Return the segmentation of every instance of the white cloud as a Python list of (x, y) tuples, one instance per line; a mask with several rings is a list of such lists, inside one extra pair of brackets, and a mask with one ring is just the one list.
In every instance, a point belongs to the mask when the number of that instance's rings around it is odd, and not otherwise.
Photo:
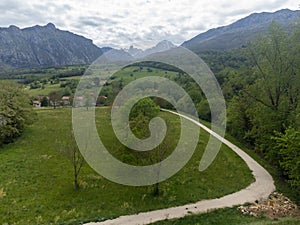
[(242, 0), (238, 1), (234, 0), (127, 0), (114, 0), (109, 1), (101, 0), (88, 0), (84, 1), (70, 0), (53, 1), (47, 0), (42, 1), (38, 0), (30, 0), (26, 1), (16, 0), (1, 0), (0, 5), (2, 11), (0, 18), (0, 26), (6, 27), (12, 24), (22, 27), (32, 26), (38, 24), (42, 25), (51, 22), (55, 24), (62, 30), (68, 30), (87, 37), (94, 40), (97, 45), (103, 46), (108, 45), (116, 47), (127, 47), (132, 44), (147, 47), (165, 39), (170, 40), (176, 44), (179, 44), (208, 29), (228, 24), (236, 20), (246, 16), (254, 12), (273, 11), (284, 8), (297, 9), (299, 4), (293, 0), (267, 0), (263, 1), (257, 0), (250, 1)]

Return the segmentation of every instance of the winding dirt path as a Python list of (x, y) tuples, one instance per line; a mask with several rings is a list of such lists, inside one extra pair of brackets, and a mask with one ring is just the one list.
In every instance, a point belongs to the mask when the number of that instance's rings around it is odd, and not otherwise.
[(227, 140), (223, 138), (202, 124), (186, 116), (176, 113), (172, 111), (164, 110), (184, 118), (192, 122), (206, 131), (218, 139), (230, 148), (243, 159), (250, 169), (255, 179), (255, 182), (251, 184), (246, 188), (235, 193), (224, 196), (220, 198), (200, 201), (195, 203), (163, 209), (146, 212), (144, 212), (137, 214), (118, 217), (118, 218), (101, 222), (92, 223), (88, 223), (85, 225), (136, 225), (149, 224), (158, 221), (169, 219), (181, 218), (187, 215), (203, 213), (209, 210), (227, 207), (231, 207), (249, 202), (253, 202), (268, 197), (275, 189), (273, 178), (266, 170), (247, 154), (239, 148)]

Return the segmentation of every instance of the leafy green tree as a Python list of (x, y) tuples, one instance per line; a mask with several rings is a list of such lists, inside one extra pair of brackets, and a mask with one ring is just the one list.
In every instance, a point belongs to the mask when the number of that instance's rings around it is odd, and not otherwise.
[(22, 87), (16, 84), (11, 82), (1, 81), (0, 84), (0, 144), (12, 142), (15, 138), (21, 135), (26, 125), (32, 123), (34, 119), (34, 113), (32, 107), (30, 103), (30, 99), (27, 94)]
[(147, 97), (148, 98), (144, 98), (137, 102), (133, 107), (130, 113), (130, 121), (135, 120), (133, 119), (139, 116), (137, 115), (141, 115), (144, 117), (148, 119), (150, 119), (158, 115), (158, 114), (160, 110), (159, 106), (156, 105), (151, 98)]
[[(158, 115), (160, 110), (159, 106), (156, 105), (151, 98), (144, 98), (134, 105), (131, 111), (130, 116), (130, 126), (134, 134), (139, 138), (145, 138), (149, 137), (150, 133), (148, 128), (150, 120), (154, 117)], [(154, 150), (149, 152), (139, 153), (136, 154), (137, 160), (143, 163), (148, 164), (161, 163), (165, 157), (169, 150), (170, 146), (170, 138), (168, 143), (166, 139)], [(160, 177), (160, 167), (156, 172), (156, 176), (157, 182), (154, 186), (153, 193), (154, 196), (158, 196), (160, 193), (159, 185), (158, 181)]]
[(284, 173), (288, 178), (288, 182), (292, 185), (291, 186), (299, 190), (300, 186), (300, 130), (295, 130), (294, 128), (290, 127), (284, 132), (286, 133), (276, 133), (276, 135), (273, 139), (276, 143), (276, 149), (279, 153), (280, 157), (279, 164), (282, 169)]
[(47, 97), (45, 96), (44, 96), (41, 101), (41, 107), (45, 107), (49, 106), (49, 102)]
[[(291, 49), (295, 47), (289, 36), (277, 24), (271, 24), (268, 36), (262, 38), (249, 48), (250, 56), (256, 69), (257, 79), (254, 85), (249, 87), (249, 91), (245, 90), (248, 95), (259, 103), (275, 111), (289, 109), (294, 106), (296, 96), (300, 93), (294, 88), (299, 82), (299, 76), (295, 75), (296, 70), (294, 62), (294, 55), (291, 55)], [(287, 99), (287, 105), (282, 103)]]
[(135, 117), (131, 117), (129, 124), (132, 131), (138, 138), (143, 139), (144, 139), (150, 136), (150, 132), (148, 128), (150, 122), (150, 118), (149, 117), (145, 117), (143, 114), (139, 114)]
[(244, 98), (246, 97), (244, 96), (240, 96), (236, 95), (231, 99), (228, 107), (227, 108), (227, 113), (228, 117), (227, 122), (228, 132), (229, 130), (230, 134), (242, 141), (249, 143), (251, 145), (253, 145), (253, 139), (246, 134), (252, 129), (252, 125), (251, 121), (247, 112), (248, 107), (249, 108), (251, 103), (251, 99)]
[(155, 104), (151, 98), (147, 97), (147, 98), (142, 99), (135, 104), (131, 110), (129, 117), (130, 128), (137, 137), (142, 139), (145, 138), (149, 137), (150, 133), (148, 127), (151, 119), (157, 116), (160, 110), (160, 107)]
[(211, 116), (210, 107), (208, 101), (205, 99), (202, 100), (202, 101), (197, 104), (197, 109), (199, 117), (204, 120), (209, 121), (211, 120)]

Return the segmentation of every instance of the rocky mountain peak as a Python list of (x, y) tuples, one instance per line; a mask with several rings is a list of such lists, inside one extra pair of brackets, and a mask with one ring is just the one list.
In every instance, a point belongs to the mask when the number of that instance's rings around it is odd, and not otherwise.
[(10, 25), (8, 29), (12, 31), (20, 31), (20, 28), (14, 25)]
[(136, 59), (140, 59), (152, 54), (169, 50), (169, 49), (177, 47), (171, 42), (166, 40), (164, 40), (160, 42), (153, 47), (147, 49), (143, 51), (142, 49), (139, 49), (132, 46), (131, 45), (129, 49), (125, 50), (130, 54)]
[(155, 46), (158, 48), (169, 50), (169, 49), (177, 47), (173, 44), (173, 43), (167, 40), (164, 40), (160, 42)]
[(21, 29), (13, 25), (8, 28), (4, 28), (0, 29), (0, 67), (5, 68), (25, 68), (51, 66), (69, 65), (84, 64), (90, 64), (102, 54), (101, 49), (94, 45), (92, 41), (83, 37), (70, 32), (57, 29), (53, 23), (49, 23), (44, 26), (35, 25), (37, 26)]
[(45, 27), (49, 29), (56, 29), (55, 25), (52, 23), (48, 23)]

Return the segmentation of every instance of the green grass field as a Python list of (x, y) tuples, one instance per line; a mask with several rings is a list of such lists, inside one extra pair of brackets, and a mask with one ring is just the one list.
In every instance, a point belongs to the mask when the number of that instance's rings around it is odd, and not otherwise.
[(36, 89), (30, 89), (29, 91), (29, 95), (32, 96), (36, 97), (41, 96), (47, 96), (50, 92), (55, 91), (56, 91), (56, 92), (64, 89), (60, 88), (60, 84), (54, 84), (52, 85), (48, 84), (44, 86), (44, 89), (40, 88)]
[[(197, 148), (192, 158), (184, 168), (170, 179), (160, 184), (161, 195), (154, 197), (152, 193), (153, 187), (129, 187), (110, 182), (93, 171), (86, 163), (79, 177), (81, 189), (77, 191), (73, 189), (73, 176), (71, 163), (59, 153), (59, 142), (69, 137), (71, 126), (71, 108), (62, 108), (55, 110), (49, 108), (36, 111), (38, 116), (34, 124), (27, 128), (22, 136), (13, 143), (0, 148), (0, 224), (80, 224), (81, 222), (98, 221), (123, 215), (184, 204), (201, 200), (219, 197), (237, 191), (249, 185), (254, 180), (249, 170), (242, 160), (228, 148), (223, 146), (214, 163), (205, 171), (200, 173), (198, 169), (199, 162), (208, 139), (208, 134), (202, 130)], [(117, 143), (110, 126), (109, 115), (109, 108), (97, 108), (97, 114), (96, 119), (99, 133), (105, 143)], [(178, 129), (176, 121), (178, 117), (161, 112), (161, 117), (167, 117), (174, 121), (173, 126), (174, 133)], [(112, 148), (113, 154), (118, 155), (116, 144)]]

